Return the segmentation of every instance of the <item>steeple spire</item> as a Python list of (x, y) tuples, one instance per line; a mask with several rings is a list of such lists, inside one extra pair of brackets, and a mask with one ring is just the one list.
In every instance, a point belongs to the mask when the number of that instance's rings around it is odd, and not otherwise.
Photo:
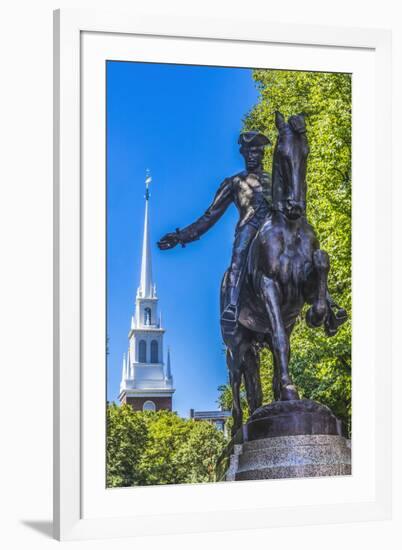
[(152, 180), (148, 169), (147, 168), (145, 182), (146, 187), (145, 196), (145, 213), (143, 239), (141, 270), (141, 277), (139, 291), (139, 295), (143, 298), (152, 298), (154, 294), (154, 287), (152, 279), (152, 271), (151, 254), (149, 232), (149, 186)]

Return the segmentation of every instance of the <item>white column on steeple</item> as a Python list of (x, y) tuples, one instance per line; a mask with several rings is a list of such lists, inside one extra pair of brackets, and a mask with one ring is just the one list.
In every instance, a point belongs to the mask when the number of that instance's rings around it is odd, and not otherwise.
[(132, 379), (132, 369), (130, 353), (130, 347), (128, 350), (126, 363), (127, 365), (127, 379)]
[(170, 351), (170, 347), (168, 347), (167, 354), (167, 358), (166, 375), (166, 379), (170, 379), (172, 378), (171, 367)]
[(143, 234), (142, 259), (141, 266), (141, 275), (139, 291), (139, 295), (143, 298), (148, 298), (153, 297), (154, 291), (154, 287), (152, 279), (152, 271), (151, 254), (149, 232), (149, 186), (152, 180), (147, 169), (145, 184), (146, 182), (145, 207), (144, 231)]
[(122, 372), (122, 376), (121, 383), (123, 386), (125, 383), (125, 381), (127, 377), (127, 372), (126, 361), (125, 354), (123, 354)]

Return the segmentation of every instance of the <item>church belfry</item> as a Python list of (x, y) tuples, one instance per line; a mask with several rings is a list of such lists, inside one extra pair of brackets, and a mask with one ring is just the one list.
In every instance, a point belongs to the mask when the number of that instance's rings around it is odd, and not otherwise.
[(172, 397), (174, 392), (169, 350), (167, 357), (167, 364), (165, 370), (163, 339), (165, 330), (162, 326), (161, 318), (158, 314), (158, 299), (152, 273), (149, 219), (149, 186), (152, 180), (147, 170), (146, 181), (144, 231), (143, 235), (141, 269), (140, 284), (137, 291), (135, 305), (135, 313), (131, 320), (131, 325), (128, 336), (129, 342), (127, 355), (123, 356), (122, 375), (119, 398), (120, 402), (129, 404), (136, 410), (172, 410)]

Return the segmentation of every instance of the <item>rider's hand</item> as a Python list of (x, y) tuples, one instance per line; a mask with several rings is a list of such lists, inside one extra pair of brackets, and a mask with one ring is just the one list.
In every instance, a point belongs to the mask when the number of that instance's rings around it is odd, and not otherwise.
[(174, 248), (180, 241), (177, 232), (175, 233), (169, 233), (164, 236), (159, 240), (157, 244), (160, 249), (163, 250)]

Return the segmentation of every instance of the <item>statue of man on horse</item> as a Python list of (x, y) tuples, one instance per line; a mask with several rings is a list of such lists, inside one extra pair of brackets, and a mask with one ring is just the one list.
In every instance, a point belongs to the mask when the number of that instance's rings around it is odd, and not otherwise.
[(346, 318), (346, 312), (335, 303), (328, 292), (327, 279), (330, 265), (327, 253), (319, 248), (319, 243), (313, 229), (306, 219), (306, 169), (309, 150), (303, 114), (291, 116), (287, 122), (281, 113), (276, 112), (275, 119), (278, 136), (274, 151), (272, 181), (270, 175), (263, 170), (264, 147), (270, 143), (266, 136), (256, 131), (242, 133), (239, 139), (240, 149), (245, 161), (245, 170), (224, 180), (220, 186), (211, 205), (201, 217), (189, 226), (166, 235), (157, 244), (163, 250), (172, 248), (178, 244), (182, 246), (197, 239), (218, 221), (230, 204), (234, 202), (240, 215), (236, 228), (231, 263), (223, 278), (221, 289), (221, 323), (222, 335), (227, 348), (227, 362), (233, 397), (233, 434), (242, 426), (242, 413), (240, 401), (240, 383), (244, 380), (250, 414), (262, 405), (262, 396), (259, 366), (259, 348), (267, 345), (273, 354), (274, 368), (273, 387), (275, 400), (297, 400), (299, 396), (289, 374), (290, 336), (295, 323), (305, 303), (311, 304), (306, 315), (306, 321), (310, 327), (324, 326), (328, 336), (333, 336)]

